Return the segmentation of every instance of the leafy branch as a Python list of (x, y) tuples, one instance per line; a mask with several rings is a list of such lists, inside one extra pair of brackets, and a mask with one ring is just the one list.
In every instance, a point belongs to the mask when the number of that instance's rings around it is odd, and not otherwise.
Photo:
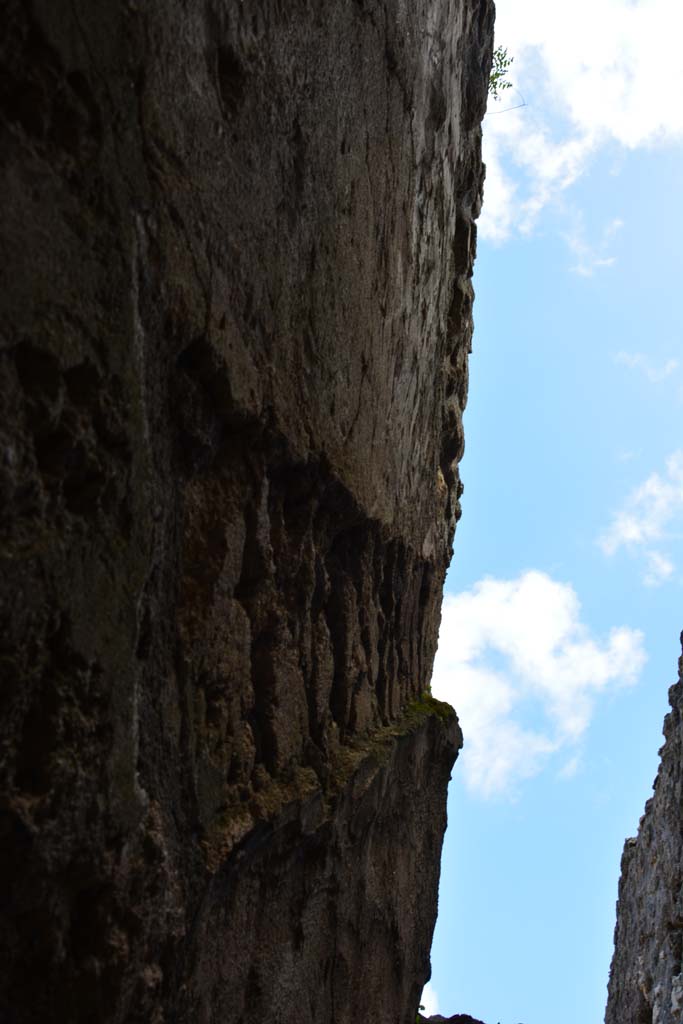
[(488, 91), (495, 101), (499, 99), (499, 93), (511, 88), (512, 84), (507, 78), (508, 72), (514, 60), (513, 57), (508, 56), (507, 48), (499, 46), (494, 50), (491, 70), (489, 80)]

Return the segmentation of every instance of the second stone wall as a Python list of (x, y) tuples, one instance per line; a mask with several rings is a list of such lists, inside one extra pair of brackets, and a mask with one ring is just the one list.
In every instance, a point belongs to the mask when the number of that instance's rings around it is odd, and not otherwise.
[(664, 744), (653, 797), (647, 802), (637, 836), (626, 841), (622, 859), (615, 933), (615, 950), (610, 972), (606, 1024), (679, 1024), (683, 1017), (683, 660), (679, 658), (679, 680), (669, 691), (671, 709), (664, 722)]

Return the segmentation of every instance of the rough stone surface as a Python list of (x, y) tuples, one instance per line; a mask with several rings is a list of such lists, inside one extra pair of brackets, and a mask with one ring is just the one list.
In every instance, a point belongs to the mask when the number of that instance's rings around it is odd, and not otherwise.
[(412, 1024), (429, 963), (448, 775), (459, 741), (457, 725), (438, 705), (419, 701), (430, 677), (458, 503), (471, 322), (474, 226), (481, 195), (480, 128), (491, 56), (493, 8), (489, 0), (229, 0), (6, 1), (0, 45), (1, 218), (0, 357), (0, 780), (0, 1019), (11, 1022), (263, 1022)]
[(622, 859), (615, 933), (615, 949), (610, 974), (606, 1024), (679, 1024), (683, 1018), (683, 656), (679, 661), (679, 680), (669, 691), (671, 709), (664, 722), (665, 743), (660, 752), (661, 760), (653, 796), (647, 803), (637, 836), (626, 841)]

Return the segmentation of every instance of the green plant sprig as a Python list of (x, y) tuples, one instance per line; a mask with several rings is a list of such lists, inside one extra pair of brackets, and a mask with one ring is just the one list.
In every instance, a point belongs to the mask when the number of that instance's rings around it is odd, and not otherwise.
[(494, 50), (491, 70), (489, 80), (488, 91), (495, 101), (499, 99), (499, 93), (511, 88), (512, 84), (506, 77), (515, 58), (508, 56), (507, 48), (499, 46)]

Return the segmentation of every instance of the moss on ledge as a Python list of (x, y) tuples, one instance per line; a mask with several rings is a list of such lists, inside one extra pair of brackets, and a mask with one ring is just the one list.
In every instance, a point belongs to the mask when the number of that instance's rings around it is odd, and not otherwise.
[(426, 717), (432, 716), (436, 716), (445, 724), (452, 722), (457, 722), (457, 715), (454, 708), (449, 704), (439, 700), (432, 695), (429, 691), (425, 691), (419, 698), (407, 706), (405, 714), (405, 719), (414, 718), (421, 720)]
[(294, 767), (287, 778), (272, 778), (263, 789), (246, 794), (232, 805), (223, 808), (208, 828), (201, 842), (207, 869), (212, 873), (218, 870), (233, 850), (258, 823), (270, 822), (277, 828), (277, 821), (283, 814), (287, 820), (297, 816), (297, 809), (318, 799), (322, 816), (329, 815), (335, 802), (349, 784), (363, 790), (371, 781), (375, 773), (389, 761), (398, 740), (413, 734), (425, 725), (430, 718), (436, 719), (445, 728), (458, 725), (456, 711), (448, 704), (438, 700), (426, 691), (407, 705), (400, 719), (364, 737), (355, 737), (340, 745), (328, 762), (328, 769), (324, 783), (310, 767)]

